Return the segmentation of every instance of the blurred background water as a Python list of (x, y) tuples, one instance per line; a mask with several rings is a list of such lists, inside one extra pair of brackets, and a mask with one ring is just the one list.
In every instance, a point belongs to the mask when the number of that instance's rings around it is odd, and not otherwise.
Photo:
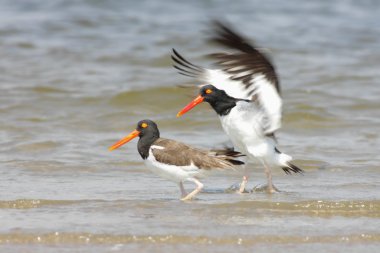
[[(133, 252), (194, 252), (245, 252), (250, 249), (259, 252), (277, 252), (287, 250), (294, 252), (377, 252), (380, 246), (379, 152), (380, 96), (379, 81), (380, 45), (380, 3), (376, 1), (222, 1), (206, 0), (182, 1), (20, 0), (0, 0), (0, 252)], [(238, 30), (269, 52), (279, 74), (284, 101), (283, 129), (278, 133), (280, 149), (294, 157), (297, 165), (305, 169), (305, 176), (287, 176), (281, 171), (274, 171), (274, 182), (284, 192), (270, 196), (264, 193), (240, 195), (223, 192), (228, 186), (240, 180), (241, 173), (219, 174), (204, 180), (206, 188), (196, 201), (180, 203), (178, 186), (159, 178), (145, 169), (137, 152), (135, 141), (114, 152), (107, 151), (108, 146), (134, 129), (138, 119), (149, 118), (157, 121), (163, 137), (171, 138), (204, 148), (222, 147), (228, 142), (213, 111), (206, 104), (180, 119), (174, 117), (197, 91), (176, 86), (195, 82), (180, 75), (171, 67), (170, 52), (174, 47), (198, 65), (210, 66), (210, 62), (204, 55), (222, 50), (205, 43), (211, 19), (228, 20)], [(252, 170), (249, 188), (266, 181), (263, 169), (251, 164)]]

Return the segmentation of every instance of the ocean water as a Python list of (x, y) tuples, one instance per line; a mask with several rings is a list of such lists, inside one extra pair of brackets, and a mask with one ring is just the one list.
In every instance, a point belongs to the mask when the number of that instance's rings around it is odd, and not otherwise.
[[(380, 70), (380, 4), (376, 1), (227, 1), (199, 0), (183, 2), (177, 1), (121, 1), (81, 0), (77, 1), (1, 0), (0, 5), (0, 191), (0, 252), (160, 252), (282, 252), (378, 252), (380, 248), (380, 135)], [(232, 184), (240, 181), (242, 172), (218, 173), (204, 180), (205, 189), (193, 202), (179, 202), (179, 190), (176, 184), (157, 177), (144, 167), (134, 141), (113, 152), (107, 150), (110, 145), (133, 130), (139, 120), (148, 118), (158, 122), (162, 137), (171, 138), (202, 148), (224, 147), (228, 141), (214, 112), (205, 104), (179, 119), (174, 116), (198, 92), (194, 89), (177, 87), (198, 82), (177, 74), (170, 59), (171, 48), (175, 48), (193, 62), (206, 67), (213, 63), (204, 55), (224, 50), (206, 42), (211, 19), (225, 20), (269, 53), (279, 75), (284, 103), (283, 127), (278, 134), (280, 150), (293, 156), (295, 163), (305, 170), (305, 174), (288, 176), (278, 169), (273, 171), (275, 184), (282, 192), (276, 194), (254, 193), (241, 195), (224, 191)], [(263, 169), (257, 164), (251, 164), (249, 188), (266, 182)]]

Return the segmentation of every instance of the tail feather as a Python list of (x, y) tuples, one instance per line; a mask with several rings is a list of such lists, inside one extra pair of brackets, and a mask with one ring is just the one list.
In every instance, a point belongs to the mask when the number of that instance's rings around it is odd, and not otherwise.
[(295, 165), (288, 162), (287, 162), (285, 167), (282, 167), (282, 168), (286, 174), (297, 173), (303, 174), (304, 172), (304, 171)]
[(245, 155), (237, 151), (236, 151), (232, 148), (227, 148), (223, 149), (217, 149), (211, 150), (210, 149), (209, 154), (219, 158), (223, 160), (231, 165), (241, 165), (245, 164), (244, 162), (236, 159), (234, 158), (238, 158), (244, 156), (246, 156)]
[(275, 148), (275, 152), (278, 156), (278, 160), (279, 164), (286, 174), (297, 173), (301, 173), (301, 175), (304, 171), (295, 165), (289, 162), (292, 161), (292, 157), (283, 153), (282, 154), (276, 146)]
[(245, 155), (239, 152), (234, 150), (233, 148), (227, 147), (224, 149), (216, 149), (210, 150), (210, 153), (212, 153), (216, 156), (225, 156), (236, 157), (240, 157), (245, 156)]
[(226, 161), (227, 161), (233, 165), (244, 165), (245, 163), (239, 160), (230, 159), (226, 159)]

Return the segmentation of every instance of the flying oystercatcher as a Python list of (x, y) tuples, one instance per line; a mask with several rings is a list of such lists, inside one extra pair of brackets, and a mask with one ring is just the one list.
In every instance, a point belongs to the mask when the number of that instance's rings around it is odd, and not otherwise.
[[(117, 149), (131, 140), (138, 136), (139, 140), (137, 146), (138, 151), (147, 166), (151, 171), (160, 176), (171, 181), (178, 183), (181, 191), (181, 200), (185, 201), (191, 199), (202, 190), (203, 186), (199, 179), (207, 176), (212, 171), (218, 169), (234, 169), (236, 165), (241, 165), (245, 163), (235, 159), (243, 155), (230, 149), (220, 150), (211, 150), (209, 151), (197, 149), (183, 143), (168, 139), (160, 138), (160, 133), (155, 122), (146, 119), (138, 122), (136, 129), (127, 136), (114, 144), (109, 150)], [(183, 184), (186, 181), (193, 182), (197, 186), (190, 194), (186, 193)]]
[[(266, 190), (271, 193), (278, 191), (272, 183), (271, 167), (281, 167), (286, 174), (297, 173), (302, 173), (302, 170), (290, 162), (292, 158), (276, 149), (276, 142), (275, 133), (281, 126), (282, 102), (279, 83), (274, 67), (266, 56), (239, 34), (220, 22), (215, 22), (215, 34), (210, 40), (235, 51), (231, 53), (219, 53), (210, 55), (216, 62), (218, 69), (206, 69), (193, 64), (183, 57), (174, 48), (172, 58), (175, 63), (174, 67), (179, 70), (180, 74), (196, 78), (208, 84), (201, 87), (199, 95), (178, 113), (177, 118), (204, 101), (208, 102), (218, 115), (224, 130), (238, 150), (252, 159), (258, 159), (264, 167), (268, 182)], [(248, 179), (246, 170), (239, 191), (243, 192)]]

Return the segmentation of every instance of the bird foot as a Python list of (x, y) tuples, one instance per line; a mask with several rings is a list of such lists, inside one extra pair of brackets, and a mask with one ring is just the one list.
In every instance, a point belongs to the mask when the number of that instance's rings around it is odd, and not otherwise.
[(226, 193), (237, 193), (241, 194), (248, 193), (250, 192), (246, 190), (244, 186), (244, 188), (241, 187), (241, 183), (235, 183), (225, 190)]
[(196, 195), (200, 192), (202, 188), (198, 188), (196, 189), (192, 192), (188, 194), (184, 197), (181, 198), (181, 201), (186, 201), (193, 200)]
[(266, 192), (271, 194), (280, 192), (280, 190), (273, 185), (263, 184), (265, 185), (259, 185), (255, 186), (252, 190), (252, 192)]
[(191, 195), (190, 197), (188, 196), (186, 196), (180, 199), (182, 201), (187, 201), (192, 200), (192, 199)]

